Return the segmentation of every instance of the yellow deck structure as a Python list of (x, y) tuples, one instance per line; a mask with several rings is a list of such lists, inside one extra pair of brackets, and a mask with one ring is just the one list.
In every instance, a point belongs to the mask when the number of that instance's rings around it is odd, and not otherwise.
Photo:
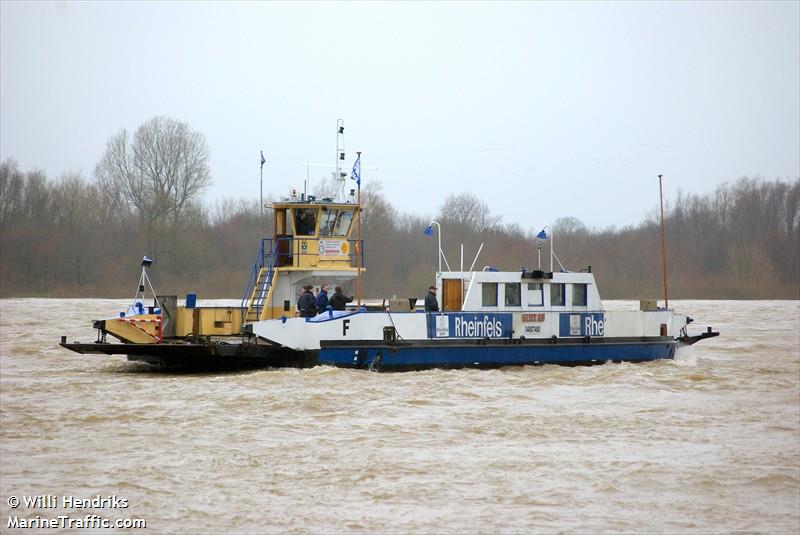
[(172, 311), (172, 319), (156, 314), (147, 314), (118, 318), (112, 318), (104, 320), (104, 328), (107, 333), (120, 340), (127, 343), (157, 343), (166, 338), (185, 338), (189, 336), (202, 337), (214, 337), (237, 336), (241, 333), (241, 325), (242, 309), (238, 307), (212, 307), (190, 308), (181, 306)]
[(296, 303), (304, 285), (311, 284), (317, 291), (322, 284), (350, 286), (355, 279), (362, 264), (358, 242), (353, 236), (359, 216), (357, 204), (330, 201), (326, 199), (319, 202), (311, 196), (308, 200), (277, 202), (270, 206), (273, 213), (274, 233), (272, 239), (263, 240), (243, 303), (243, 323), (278, 318), (282, 316), (294, 316)]

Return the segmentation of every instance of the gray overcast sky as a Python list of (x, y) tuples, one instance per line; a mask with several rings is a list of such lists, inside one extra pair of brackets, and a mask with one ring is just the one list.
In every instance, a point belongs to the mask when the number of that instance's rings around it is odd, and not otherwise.
[(282, 195), (305, 179), (303, 162), (334, 163), (336, 119), (345, 119), (348, 169), (357, 150), (363, 151), (362, 165), (380, 168), (364, 172), (364, 181), (381, 180), (388, 199), (403, 212), (433, 216), (448, 193), (470, 191), (484, 199), (494, 213), (531, 231), (561, 216), (574, 216), (593, 226), (636, 224), (658, 204), (657, 174), (664, 173), (668, 199), (679, 189), (700, 194), (745, 175), (789, 179), (800, 177), (800, 2), (443, 3), (337, 2), (274, 3), (1, 2), (0, 158), (15, 158), (23, 169), (42, 168), (53, 178), (70, 169), (90, 178), (110, 136), (124, 127), (131, 130), (156, 114), (184, 120), (208, 138), (214, 184), (206, 199), (259, 197), (259, 150), (266, 153), (264, 191)]

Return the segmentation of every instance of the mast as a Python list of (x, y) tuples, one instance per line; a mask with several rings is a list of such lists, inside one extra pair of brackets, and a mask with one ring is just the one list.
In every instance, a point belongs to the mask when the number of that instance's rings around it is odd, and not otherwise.
[(667, 270), (666, 263), (665, 234), (664, 221), (663, 191), (662, 182), (662, 175), (658, 175), (659, 181), (660, 203), (661, 222), (660, 229), (662, 260), (662, 267), (664, 291), (665, 309), (669, 309), (668, 302)]
[(345, 160), (344, 133), (344, 123), (343, 119), (337, 119), (337, 142), (336, 146), (335, 175), (334, 180), (338, 182), (340, 187), (340, 200), (344, 200), (345, 180), (346, 174), (341, 171), (340, 166), (340, 162)]
[[(360, 175), (357, 184), (357, 243), (356, 241), (357, 251), (356, 259), (357, 267), (357, 276), (356, 280), (357, 292), (357, 300), (358, 310), (361, 310), (362, 299), (361, 268), (361, 254), (362, 256), (361, 247), (361, 216), (360, 193)], [(360, 161), (361, 152), (357, 150), (357, 161)]]

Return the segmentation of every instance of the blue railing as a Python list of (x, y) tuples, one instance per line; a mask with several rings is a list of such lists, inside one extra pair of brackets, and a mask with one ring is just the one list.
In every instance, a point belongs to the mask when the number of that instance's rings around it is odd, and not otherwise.
[[(245, 319), (251, 307), (255, 309), (259, 315), (268, 291), (271, 284), (277, 250), (277, 243), (274, 248), (271, 239), (262, 239), (258, 253), (254, 261), (249, 278), (244, 291), (241, 304), (243, 319)], [(266, 269), (263, 280), (259, 280), (259, 276), (266, 265)], [(258, 284), (262, 287), (257, 289)]]
[[(316, 241), (321, 238), (314, 236), (288, 236), (274, 239), (262, 239), (247, 282), (244, 291), (241, 303), (243, 321), (247, 321), (247, 317), (250, 310), (255, 310), (259, 316), (271, 284), (276, 266), (299, 266), (301, 257), (308, 256), (318, 256), (318, 251), (309, 252), (293, 242), (301, 242), (305, 239)], [(357, 258), (355, 253), (357, 241), (348, 239), (347, 255), (351, 266), (355, 267)], [(364, 268), (363, 239), (360, 248), (360, 266)], [(259, 281), (259, 276), (266, 265), (263, 279)], [(257, 289), (258, 284), (262, 286)]]

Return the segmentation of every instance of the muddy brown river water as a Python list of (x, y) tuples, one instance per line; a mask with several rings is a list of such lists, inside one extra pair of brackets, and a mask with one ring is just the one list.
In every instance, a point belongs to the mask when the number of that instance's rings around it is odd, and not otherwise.
[[(324, 367), (220, 373), (167, 373), (116, 357), (78, 355), (57, 347), (60, 335), (91, 342), (90, 319), (114, 315), (124, 303), (114, 300), (0, 299), (0, 532), (105, 532), (97, 523), (144, 519), (147, 528), (124, 530), (136, 533), (515, 533), (548, 532), (722, 533), (735, 531), (796, 534), (800, 528), (800, 301), (675, 301), (675, 308), (696, 318), (695, 332), (712, 324), (722, 336), (679, 351), (676, 360), (575, 368), (551, 366), (500, 369), (378, 373)], [(19, 522), (51, 522), (61, 522), (57, 529), (30, 530)], [(632, 307), (633, 302), (606, 302), (609, 308)], [(53, 502), (28, 503), (35, 496), (55, 498)]]

